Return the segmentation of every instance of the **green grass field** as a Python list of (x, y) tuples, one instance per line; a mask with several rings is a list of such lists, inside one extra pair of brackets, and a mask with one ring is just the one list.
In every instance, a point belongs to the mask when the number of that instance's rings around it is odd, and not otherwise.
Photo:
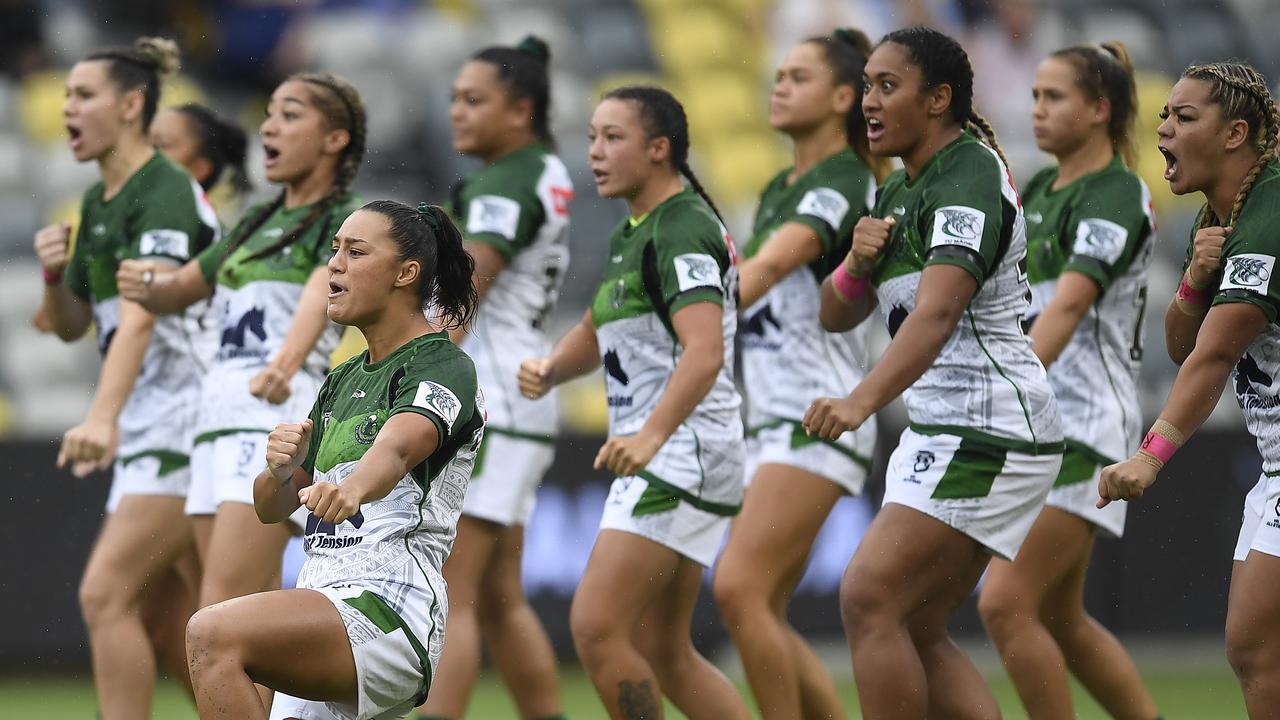
[[(1230, 671), (1225, 667), (1208, 670), (1165, 670), (1143, 673), (1167, 720), (1225, 720), (1245, 717), (1238, 686)], [(91, 681), (86, 679), (36, 678), (0, 678), (0, 717), (47, 720), (93, 720), (96, 707)], [(495, 676), (486, 675), (474, 695), (468, 717), (483, 720), (503, 720), (517, 717), (505, 691)], [(588, 681), (579, 671), (566, 671), (562, 683), (566, 714), (578, 720), (603, 717), (603, 712)], [(166, 683), (160, 687), (152, 716), (160, 720), (195, 720), (196, 714), (176, 684)], [(1025, 718), (1012, 687), (1004, 674), (990, 677), (1007, 719)], [(1076, 709), (1078, 718), (1107, 718), (1106, 714), (1077, 688)], [(856, 694), (851, 679), (841, 685), (852, 718), (857, 717)], [(680, 718), (680, 714), (668, 706), (668, 718)]]

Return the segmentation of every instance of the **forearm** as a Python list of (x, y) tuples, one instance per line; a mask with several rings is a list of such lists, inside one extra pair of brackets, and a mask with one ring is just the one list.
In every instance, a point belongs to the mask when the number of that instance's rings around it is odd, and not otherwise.
[(738, 285), (739, 309), (744, 310), (754, 304), (764, 296), (768, 291), (783, 275), (783, 270), (774, 264), (769, 262), (765, 258), (757, 257), (742, 262), (739, 272)]
[(298, 495), (299, 485), (296, 481), (298, 474), (303, 474), (302, 470), (295, 470), (294, 475), (282, 482), (278, 480), (268, 469), (263, 469), (255, 479), (253, 493), (255, 511), (260, 521), (265, 524), (272, 524), (284, 521), (300, 506)]
[(587, 317), (559, 339), (553, 349), (550, 358), (552, 362), (552, 375), (554, 383), (558, 384), (583, 375), (595, 369), (601, 362), (596, 334)]
[(292, 321), (280, 348), (270, 362), (274, 366), (290, 376), (296, 373), (303, 365), (330, 322), (327, 313), (327, 302), (328, 284), (327, 277), (314, 272), (306, 285), (301, 296)]
[(1173, 425), (1186, 437), (1190, 437), (1214, 410), (1230, 377), (1232, 369), (1239, 358), (1215, 349), (1201, 349), (1192, 352), (1181, 366), (1165, 405), (1158, 417)]
[(122, 307), (121, 318), (103, 361), (96, 393), (89, 412), (89, 417), (104, 421), (115, 422), (133, 390), (152, 336), (155, 322), (154, 316), (135, 306), (131, 308)]
[(640, 432), (648, 434), (665, 442), (689, 416), (712, 388), (722, 366), (723, 348), (687, 348), (681, 355), (663, 393)]
[(1171, 301), (1165, 316), (1165, 330), (1167, 351), (1172, 361), (1180, 365), (1188, 359), (1195, 346), (1196, 338), (1204, 319), (1203, 315), (1197, 316), (1189, 315), (1181, 310), (1176, 299)]
[(45, 285), (42, 305), (47, 322), (59, 338), (65, 341), (73, 341), (83, 336), (88, 329), (92, 320), (92, 312), (88, 303), (71, 293), (62, 282), (51, 285)]
[(146, 296), (139, 301), (147, 310), (157, 314), (170, 314), (182, 312), (191, 305), (210, 296), (213, 289), (204, 278), (193, 260), (182, 267), (171, 270), (155, 270), (153, 277), (145, 292)]
[(406, 443), (386, 442), (375, 442), (360, 459), (355, 470), (342, 483), (345, 490), (353, 494), (360, 505), (382, 499), (387, 496), (400, 480), (404, 478), (421, 460), (413, 460), (412, 451)]
[(941, 313), (925, 314), (918, 309), (907, 316), (881, 358), (853, 392), (852, 397), (871, 414), (880, 410), (916, 382), (933, 363), (954, 330), (955, 322)]
[[(865, 321), (878, 304), (874, 289), (869, 288), (857, 298), (851, 301), (847, 299), (836, 290), (830, 275), (822, 282), (819, 320), (823, 328), (829, 332), (843, 332), (853, 329)], [(844, 272), (843, 266), (836, 271)]]
[(1029, 333), (1033, 351), (1046, 369), (1057, 360), (1070, 341), (1088, 307), (1062, 306), (1051, 302), (1048, 307), (1037, 317)]

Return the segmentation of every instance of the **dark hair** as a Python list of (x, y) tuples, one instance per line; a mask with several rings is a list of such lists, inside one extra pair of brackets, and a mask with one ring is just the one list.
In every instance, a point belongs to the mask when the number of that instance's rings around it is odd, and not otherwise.
[(894, 31), (886, 35), (880, 43), (892, 42), (906, 49), (911, 63), (920, 69), (926, 89), (932, 89), (944, 84), (951, 88), (950, 111), (953, 119), (984, 142), (995, 151), (1007, 168), (1009, 164), (997, 142), (994, 130), (986, 119), (976, 112), (973, 106), (974, 84), (973, 72), (968, 55), (957, 41), (944, 33), (928, 27), (916, 26)]
[(839, 28), (830, 35), (810, 37), (803, 42), (818, 46), (822, 49), (826, 63), (833, 72), (835, 85), (850, 85), (854, 90), (854, 98), (852, 106), (846, 116), (845, 127), (848, 143), (857, 155), (880, 181), (887, 175), (890, 168), (887, 158), (874, 157), (870, 151), (865, 118), (862, 109), (865, 64), (871, 53), (871, 43), (865, 34), (859, 30), (850, 28)]
[[(1277, 130), (1280, 125), (1280, 118), (1265, 77), (1249, 64), (1242, 60), (1189, 66), (1181, 76), (1210, 83), (1210, 101), (1220, 106), (1223, 117), (1228, 120), (1243, 120), (1248, 124), (1254, 149), (1259, 157), (1239, 188), (1225, 225), (1234, 227), (1246, 199), (1262, 169), (1276, 158)], [(1207, 202), (1202, 210), (1198, 230), (1210, 226), (1217, 220)]]
[(549, 117), (550, 103), (550, 84), (548, 70), (550, 51), (544, 40), (529, 34), (515, 46), (489, 46), (472, 56), (472, 61), (483, 61), (493, 65), (512, 102), (528, 98), (532, 107), (532, 129), (535, 136), (548, 145), (554, 145), (554, 139), (550, 129)]
[(144, 101), (141, 132), (147, 133), (157, 111), (162, 79), (176, 72), (180, 65), (180, 55), (178, 47), (172, 40), (156, 37), (141, 37), (130, 47), (110, 48), (94, 52), (86, 57), (84, 61), (102, 61), (108, 63), (107, 74), (119, 90), (126, 93), (136, 89), (142, 91)]
[[(293, 228), (274, 244), (251, 255), (248, 260), (258, 259), (270, 256), (295, 242), (315, 222), (330, 211), (349, 189), (357, 174), (365, 151), (367, 128), (365, 107), (357, 90), (346, 79), (327, 73), (298, 73), (287, 78), (285, 82), (301, 82), (312, 86), (311, 100), (323, 116), (330, 129), (346, 129), (351, 137), (340, 156), (335, 177), (329, 190)], [(282, 191), (273, 202), (262, 207), (255, 216), (242, 222), (240, 231), (227, 245), (227, 256), (256, 231), (284, 202), (286, 192)]]
[(246, 172), (247, 138), (245, 131), (237, 124), (222, 119), (209, 107), (196, 103), (188, 103), (172, 108), (187, 117), (193, 125), (198, 141), (198, 154), (212, 164), (212, 172), (201, 184), (206, 191), (219, 181), (226, 171), (233, 186), (239, 193), (247, 193), (252, 187)]
[(718, 209), (693, 172), (688, 163), (688, 156), (690, 145), (687, 117), (682, 105), (666, 90), (652, 86), (624, 86), (607, 92), (602, 99), (613, 99), (633, 102), (637, 104), (642, 122), (650, 139), (666, 137), (670, 144), (669, 158), (673, 167), (688, 180), (692, 188), (710, 207), (723, 225), (723, 218)]
[(1072, 65), (1077, 75), (1077, 83), (1090, 100), (1108, 99), (1110, 106), (1110, 118), (1108, 124), (1108, 135), (1115, 151), (1119, 153), (1127, 166), (1133, 169), (1137, 162), (1137, 150), (1133, 135), (1137, 106), (1136, 84), (1133, 63), (1125, 46), (1120, 41), (1110, 41), (1095, 45), (1089, 44), (1069, 47), (1052, 53), (1051, 57), (1062, 59)]
[(446, 328), (464, 327), (471, 319), (480, 300), (473, 281), (474, 261), (464, 246), (461, 234), (444, 209), (421, 202), (416, 209), (395, 201), (377, 200), (365, 205), (360, 209), (378, 213), (387, 218), (390, 226), (389, 234), (398, 246), (400, 260), (420, 260), (422, 267), (417, 293), (424, 306), (430, 304), (437, 318), (442, 319)]

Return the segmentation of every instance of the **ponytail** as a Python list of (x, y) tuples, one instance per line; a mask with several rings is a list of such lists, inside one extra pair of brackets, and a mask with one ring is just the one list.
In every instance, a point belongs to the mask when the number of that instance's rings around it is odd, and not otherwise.
[(187, 103), (173, 109), (186, 116), (194, 125), (198, 139), (198, 154), (212, 164), (210, 176), (200, 184), (207, 191), (226, 174), (233, 188), (242, 195), (252, 189), (245, 167), (248, 143), (244, 130), (234, 123), (220, 118), (209, 107), (196, 103)]
[(419, 203), (416, 209), (394, 201), (380, 200), (368, 203), (361, 209), (381, 214), (389, 221), (391, 238), (396, 242), (401, 260), (417, 260), (422, 265), (417, 294), (422, 305), (431, 307), (446, 329), (466, 327), (480, 302), (473, 280), (474, 261), (463, 245), (462, 235), (445, 210), (437, 206)]
[(543, 40), (533, 35), (528, 35), (513, 47), (493, 46), (483, 49), (472, 57), (472, 61), (482, 61), (493, 65), (500, 82), (505, 86), (509, 98), (512, 102), (524, 99), (529, 100), (531, 105), (531, 122), (533, 135), (550, 147), (556, 145), (550, 127), (550, 84), (548, 68), (551, 56), (550, 49)]
[(140, 37), (131, 48), (112, 48), (94, 52), (86, 57), (84, 61), (102, 61), (108, 63), (107, 72), (110, 79), (121, 92), (140, 90), (143, 96), (143, 105), (141, 130), (144, 135), (148, 132), (158, 108), (162, 80), (178, 71), (180, 64), (180, 54), (177, 44), (169, 39), (157, 37)]
[(851, 28), (838, 28), (828, 36), (815, 36), (804, 41), (822, 48), (827, 66), (832, 70), (835, 85), (849, 85), (855, 90), (853, 102), (845, 118), (845, 131), (848, 144), (859, 158), (872, 172), (878, 181), (882, 181), (890, 172), (891, 166), (887, 158), (879, 158), (871, 154), (862, 104), (865, 65), (872, 51), (870, 40), (859, 30)]

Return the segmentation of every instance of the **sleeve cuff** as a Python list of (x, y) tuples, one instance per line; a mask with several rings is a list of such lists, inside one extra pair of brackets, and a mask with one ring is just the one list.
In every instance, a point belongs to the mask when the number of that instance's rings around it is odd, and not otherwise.
[(689, 305), (699, 302), (711, 302), (723, 308), (723, 296), (720, 290), (707, 286), (701, 286), (679, 293), (668, 299), (668, 317), (673, 316), (679, 310)]
[(516, 249), (512, 241), (503, 236), (493, 233), (479, 233), (465, 235), (464, 240), (484, 244), (494, 248), (509, 262), (515, 255)]
[(1113, 270), (1111, 266), (1100, 260), (1084, 255), (1072, 255), (1064, 267), (1062, 271), (1073, 271), (1084, 275), (1095, 281), (1099, 286), (1101, 290), (1106, 290), (1112, 278)]
[(1269, 298), (1244, 290), (1232, 288), (1218, 293), (1212, 301), (1212, 306), (1231, 303), (1247, 303), (1257, 306), (1266, 315), (1268, 322), (1275, 323), (1278, 315), (1276, 306)]
[(802, 214), (789, 218), (786, 222), (795, 222), (810, 228), (817, 234), (820, 242), (822, 255), (828, 255), (836, 245), (836, 235), (839, 229), (834, 229), (824, 220), (815, 216)]
[(450, 434), (442, 418), (437, 414), (426, 408), (420, 407), (416, 405), (405, 405), (393, 409), (387, 419), (398, 414), (408, 412), (420, 415), (431, 421), (436, 427), (439, 439), (437, 448), (443, 447), (450, 437)]
[(982, 268), (981, 257), (977, 252), (968, 248), (956, 245), (940, 245), (931, 249), (928, 253), (924, 266), (937, 265), (950, 265), (960, 267), (971, 274), (980, 287), (985, 279), (986, 275)]

